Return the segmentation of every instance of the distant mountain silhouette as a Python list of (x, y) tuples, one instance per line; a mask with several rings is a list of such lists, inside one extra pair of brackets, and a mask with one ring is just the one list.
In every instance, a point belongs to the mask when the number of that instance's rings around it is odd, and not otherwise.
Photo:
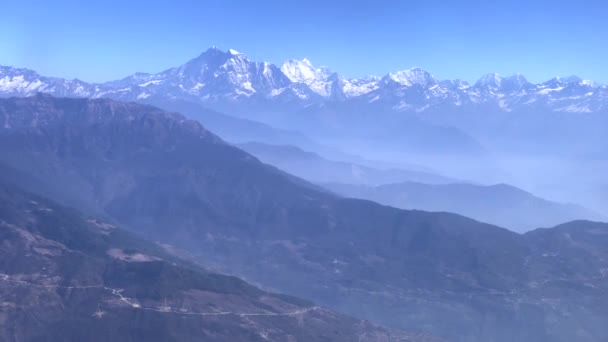
[(601, 216), (577, 205), (557, 203), (540, 198), (518, 188), (504, 184), (485, 186), (464, 183), (444, 184), (428, 184), (413, 182), (402, 182), (404, 183), (386, 184), (373, 187), (338, 183), (325, 184), (325, 187), (339, 194), (349, 197), (366, 199), (399, 208), (451, 212), (467, 216), (482, 221), (509, 228), (514, 231), (523, 232), (541, 227), (549, 227), (569, 221), (580, 219), (590, 219), (601, 220)]
[(375, 168), (353, 162), (334, 161), (325, 158), (315, 153), (303, 150), (295, 146), (285, 145), (274, 145), (255, 142), (247, 142), (236, 146), (255, 156), (264, 162), (278, 167), (283, 170), (313, 182), (321, 183), (332, 182), (342, 182), (346, 183), (376, 185), (404, 181), (415, 181), (440, 184), (454, 182), (450, 178), (435, 174), (429, 171), (411, 170), (395, 167), (387, 169)]

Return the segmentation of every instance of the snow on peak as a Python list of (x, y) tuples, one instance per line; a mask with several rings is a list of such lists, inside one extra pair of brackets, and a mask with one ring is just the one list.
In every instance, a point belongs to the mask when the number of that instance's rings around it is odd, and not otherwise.
[(379, 78), (374, 76), (375, 77), (369, 77), (362, 79), (353, 79), (343, 80), (342, 91), (346, 97), (353, 97), (363, 95), (375, 90), (378, 89), (378, 84)]
[(526, 78), (521, 74), (517, 73), (502, 80), (501, 87), (503, 90), (512, 91), (517, 91), (521, 90), (525, 88), (530, 84)]
[(312, 68), (313, 68), (313, 66), (309, 59), (305, 58), (303, 58), (301, 62), (306, 65)]
[(289, 60), (285, 62), (281, 68), (281, 71), (293, 82), (308, 83), (316, 81), (321, 81), (326, 80), (331, 73), (328, 69), (323, 67), (319, 68), (315, 68), (309, 60), (305, 58), (306, 59), (300, 60)]
[(546, 87), (556, 86), (577, 85), (595, 87), (600, 86), (595, 82), (590, 80), (586, 80), (574, 75), (570, 76), (564, 77), (555, 77), (548, 81), (544, 82), (541, 86)]
[(212, 46), (202, 53), (203, 54), (215, 54), (223, 52), (218, 48), (216, 46)]
[[(0, 96), (26, 96), (39, 92), (81, 97), (114, 97), (124, 100), (138, 100), (165, 96), (189, 100), (196, 96), (203, 102), (212, 99), (238, 99), (255, 95), (270, 98), (281, 96), (281, 101), (294, 99), (320, 102), (321, 98), (331, 101), (340, 101), (362, 96), (371, 102), (386, 101), (393, 108), (423, 110), (427, 107), (449, 103), (459, 106), (476, 103), (495, 103), (506, 111), (519, 108), (532, 103), (542, 103), (558, 111), (580, 112), (608, 108), (608, 88), (574, 76), (558, 78), (539, 84), (532, 84), (521, 74), (503, 77), (495, 73), (486, 74), (473, 85), (457, 80), (437, 80), (428, 72), (418, 67), (389, 74), (382, 77), (351, 78), (343, 77), (324, 67), (316, 67), (307, 59), (286, 61), (280, 68), (271, 63), (251, 61), (243, 54), (233, 49), (223, 50), (212, 47), (197, 57), (180, 66), (155, 74), (136, 74), (121, 80), (100, 84), (89, 84), (76, 80), (43, 77), (30, 70), (0, 66)], [(417, 94), (420, 88), (424, 89), (424, 94)]]
[(572, 76), (561, 77), (557, 77), (557, 79), (566, 83), (579, 83), (583, 81), (583, 79), (575, 75), (570, 75)]
[(484, 75), (474, 84), (478, 87), (500, 88), (504, 79), (503, 77), (496, 73), (488, 73)]
[(202, 53), (197, 59), (218, 59), (218, 60), (237, 57), (242, 57), (247, 58), (242, 53), (234, 49), (229, 49), (225, 51), (218, 48), (214, 46), (212, 46)]
[(408, 86), (416, 85), (427, 86), (432, 85), (437, 83), (436, 81), (430, 73), (420, 68), (413, 68), (408, 70), (399, 71), (395, 73), (389, 73), (388, 78), (394, 81), (403, 85)]
[(507, 80), (508, 80), (519, 85), (522, 85), (528, 83), (527, 79), (521, 73), (517, 73), (513, 75), (508, 77)]

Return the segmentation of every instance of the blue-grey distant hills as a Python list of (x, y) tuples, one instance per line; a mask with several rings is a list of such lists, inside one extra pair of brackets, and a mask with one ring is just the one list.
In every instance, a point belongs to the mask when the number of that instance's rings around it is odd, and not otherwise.
[(427, 184), (416, 182), (404, 182), (375, 186), (356, 185), (342, 183), (324, 184), (325, 187), (339, 194), (350, 197), (366, 199), (403, 209), (413, 209), (456, 213), (482, 221), (505, 227), (518, 232), (523, 232), (542, 227), (551, 227), (565, 222), (584, 219), (595, 220), (603, 220), (601, 216), (589, 210), (577, 205), (559, 203), (540, 198), (530, 193), (510, 185), (502, 184), (487, 186), (463, 183), (453, 184)]
[(236, 145), (240, 148), (255, 156), (264, 162), (275, 166), (287, 172), (315, 183), (344, 183), (364, 185), (377, 185), (407, 181), (413, 181), (434, 184), (442, 184), (454, 182), (456, 180), (438, 174), (415, 165), (404, 165), (399, 168), (395, 166), (386, 168), (372, 167), (365, 165), (366, 161), (338, 161), (325, 158), (316, 153), (304, 150), (296, 146), (284, 145), (275, 145), (256, 142), (248, 142)]
[(487, 186), (463, 182), (439, 175), (430, 171), (403, 168), (374, 168), (352, 162), (337, 161), (331, 160), (293, 146), (277, 145), (250, 142), (237, 145), (266, 163), (273, 165), (285, 171), (325, 187), (343, 196), (365, 199), (400, 208), (433, 211), (453, 212), (485, 222), (508, 228), (515, 231), (522, 232), (541, 227), (549, 227), (569, 221), (582, 219), (599, 220), (604, 219), (600, 215), (578, 205), (558, 203), (541, 198), (519, 188), (505, 184)]

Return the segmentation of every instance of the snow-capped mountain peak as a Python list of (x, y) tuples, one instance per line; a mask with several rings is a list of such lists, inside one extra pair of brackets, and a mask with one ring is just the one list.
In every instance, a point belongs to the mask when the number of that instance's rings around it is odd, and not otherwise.
[(295, 82), (299, 82), (306, 83), (314, 81), (322, 81), (327, 79), (331, 73), (328, 69), (323, 67), (319, 68), (315, 68), (312, 64), (308, 59), (304, 58), (303, 60), (288, 60), (282, 65), (281, 70), (291, 81)]
[(289, 60), (279, 67), (271, 63), (251, 61), (247, 56), (233, 49), (223, 51), (213, 46), (184, 64), (158, 73), (136, 73), (120, 80), (96, 84), (82, 81), (42, 76), (31, 70), (0, 66), (0, 96), (29, 96), (39, 92), (71, 97), (110, 97), (118, 100), (158, 102), (167, 100), (193, 102), (220, 109), (229, 101), (231, 107), (241, 101), (250, 101), (264, 107), (275, 105), (279, 107), (300, 108), (311, 104), (338, 101), (362, 101), (373, 106), (401, 111), (422, 111), (443, 106), (459, 107), (489, 105), (508, 111), (514, 111), (532, 106), (554, 111), (582, 113), (608, 109), (608, 92), (606, 87), (574, 76), (557, 78), (538, 84), (532, 84), (521, 74), (503, 77), (495, 73), (486, 74), (473, 85), (457, 80), (437, 80), (428, 72), (418, 67), (389, 74), (382, 77), (346, 78), (323, 67), (315, 67), (308, 59)]
[(506, 78), (507, 81), (513, 84), (520, 86), (520, 87), (528, 83), (529, 83), (526, 78), (522, 74), (518, 73), (516, 74), (515, 74)]
[(502, 76), (496, 73), (488, 73), (484, 75), (475, 83), (475, 87), (484, 88), (496, 89), (500, 88), (504, 79)]
[(561, 77), (557, 77), (558, 80), (567, 84), (570, 83), (579, 83), (583, 81), (583, 79), (575, 75), (569, 75), (571, 76)]
[(501, 91), (514, 92), (520, 91), (526, 88), (534, 87), (522, 74), (518, 73), (511, 76), (502, 79), (500, 86)]
[(396, 82), (404, 86), (408, 86), (419, 85), (425, 87), (431, 86), (436, 84), (437, 82), (432, 75), (428, 72), (420, 68), (413, 68), (407, 70), (399, 71), (395, 73), (389, 73), (387, 77), (390, 81)]
[(307, 86), (315, 93), (324, 97), (329, 97), (332, 93), (332, 84), (336, 81), (329, 78), (333, 73), (328, 68), (324, 67), (316, 68), (309, 60), (305, 58), (301, 60), (296, 60), (292, 59), (285, 62), (280, 69), (285, 76), (292, 82), (299, 84), (303, 84)]

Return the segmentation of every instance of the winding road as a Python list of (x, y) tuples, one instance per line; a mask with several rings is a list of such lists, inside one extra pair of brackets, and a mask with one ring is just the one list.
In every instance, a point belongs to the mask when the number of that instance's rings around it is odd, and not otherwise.
[[(0, 281), (18, 285), (42, 288), (71, 289), (94, 289), (94, 288), (106, 290), (120, 301), (133, 309), (140, 310), (152, 311), (165, 314), (171, 314), (197, 316), (237, 316), (241, 317), (268, 316), (295, 316), (304, 314), (321, 309), (317, 306), (308, 307), (286, 312), (241, 312), (225, 311), (203, 312), (194, 312), (183, 309), (175, 310), (168, 306), (152, 307), (141, 306), (136, 299), (123, 296), (124, 289), (117, 289), (101, 285), (66, 286), (37, 284), (19, 279), (15, 279), (7, 274), (0, 273)], [(100, 317), (97, 311), (94, 315)]]

